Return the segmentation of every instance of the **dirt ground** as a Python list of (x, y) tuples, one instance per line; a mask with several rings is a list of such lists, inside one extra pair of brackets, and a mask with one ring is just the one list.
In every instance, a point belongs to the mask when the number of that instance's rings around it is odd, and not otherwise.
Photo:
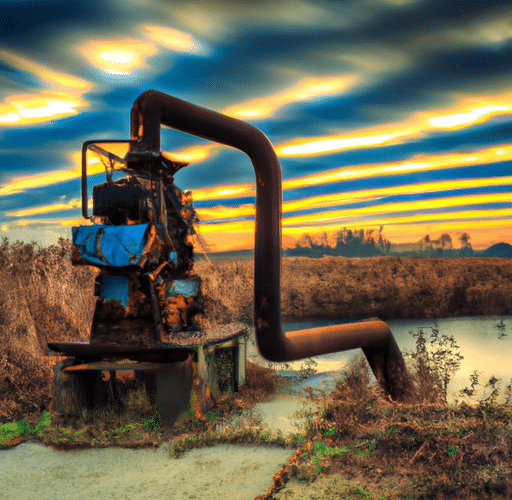
[(243, 445), (219, 445), (214, 447), (190, 450), (178, 459), (170, 457), (167, 446), (151, 449), (136, 449), (114, 448), (61, 451), (35, 443), (23, 443), (13, 449), (0, 451), (0, 482), (2, 486), (1, 498), (5, 500), (96, 499), (148, 499), (197, 500), (210, 499), (251, 500), (262, 493), (270, 486), (273, 477), (287, 461), (293, 451), (284, 448)]

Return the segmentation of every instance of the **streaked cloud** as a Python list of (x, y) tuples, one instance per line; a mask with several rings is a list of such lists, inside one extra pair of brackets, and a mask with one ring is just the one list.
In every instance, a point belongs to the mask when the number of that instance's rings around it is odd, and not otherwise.
[(299, 200), (287, 201), (283, 203), (283, 213), (287, 213), (300, 210), (310, 210), (374, 200), (379, 200), (386, 197), (395, 196), (408, 196), (420, 194), (429, 194), (460, 190), (463, 189), (480, 189), (485, 188), (490, 190), (495, 187), (502, 186), (512, 186), (512, 176), (503, 176), (505, 177), (446, 180), (434, 182), (428, 182), (387, 187), (388, 188), (364, 189), (357, 191), (347, 191), (331, 194), (304, 198)]
[(204, 51), (204, 50), (196, 39), (189, 34), (169, 27), (149, 24), (145, 24), (141, 28), (147, 36), (153, 41), (175, 52), (196, 53)]
[[(7, 196), (27, 191), (28, 189), (40, 188), (74, 180), (81, 178), (81, 154), (73, 152), (70, 156), (71, 162), (77, 165), (75, 168), (52, 171), (44, 173), (34, 173), (30, 175), (17, 176), (0, 186), (0, 196)], [(105, 166), (96, 159), (90, 159), (88, 167), (88, 174), (93, 175), (105, 172)]]
[(93, 83), (69, 74), (52, 70), (49, 66), (36, 62), (29, 58), (22, 56), (11, 51), (0, 49), (0, 61), (25, 72), (29, 73), (41, 80), (44, 86), (50, 86), (55, 89), (75, 89), (81, 93), (89, 91), (93, 87)]
[[(326, 3), (325, 7), (314, 2), (303, 0), (281, 0), (271, 4), (257, 1), (248, 3), (226, 2), (220, 0), (200, 3), (180, 2), (173, 3), (172, 18), (191, 31), (213, 39), (221, 39), (242, 31), (248, 27), (279, 27), (283, 29), (307, 29), (346, 28), (357, 25), (372, 17), (376, 11), (375, 6), (373, 11), (365, 5), (345, 5), (342, 11), (335, 5), (331, 7)], [(165, 12), (168, 4), (153, 0), (152, 4), (160, 6), (161, 12)]]
[(212, 149), (219, 147), (219, 145), (215, 143), (204, 144), (195, 146), (191, 146), (175, 152), (164, 152), (164, 156), (173, 161), (183, 162), (188, 163), (200, 162), (205, 160), (209, 158), (211, 153)]
[(416, 112), (408, 119), (401, 123), (387, 124), (364, 131), (352, 131), (330, 136), (301, 138), (277, 145), (275, 149), (280, 156), (311, 156), (359, 148), (395, 144), (418, 138), (427, 133), (439, 129), (459, 129), (488, 121), (500, 115), (508, 115), (512, 113), (512, 107), (509, 103), (512, 95), (508, 94), (501, 96), (464, 96), (458, 99), (455, 105), (442, 109)]
[(72, 94), (63, 92), (57, 92), (45, 91), (40, 93), (28, 94), (15, 94), (10, 96), (0, 103), (0, 126), (19, 126), (28, 125), (71, 116), (78, 114), (80, 110), (88, 105), (83, 99)]
[(343, 167), (320, 173), (308, 175), (283, 181), (283, 189), (294, 189), (306, 186), (320, 185), (329, 183), (368, 178), (376, 178), (384, 176), (420, 172), (425, 172), (446, 169), (454, 169), (465, 166), (498, 163), (512, 160), (512, 144), (506, 144), (498, 146), (467, 152), (432, 155), (415, 155), (403, 161), (397, 162), (371, 163), (348, 167)]
[(385, 145), (398, 142), (399, 138), (409, 134), (405, 132), (393, 133), (375, 135), (371, 134), (366, 134), (356, 135), (346, 134), (349, 136), (330, 136), (311, 139), (300, 139), (276, 146), (276, 151), (279, 156), (311, 156), (351, 149)]
[(86, 42), (80, 46), (79, 50), (83, 57), (94, 67), (111, 75), (128, 75), (137, 69), (144, 67), (146, 58), (155, 55), (158, 51), (157, 47), (151, 43), (128, 38), (119, 40), (93, 40)]
[(9, 127), (17, 127), (40, 123), (76, 115), (89, 105), (82, 96), (93, 88), (92, 83), (69, 74), (56, 71), (47, 66), (7, 50), (0, 50), (0, 62), (36, 77), (40, 82), (41, 88), (34, 88), (30, 91), (21, 93), (16, 92), (8, 93), (6, 88), (2, 89), (5, 96), (0, 103), (0, 126)]
[[(453, 44), (457, 46), (466, 45), (464, 46), (478, 45), (482, 46), (503, 44), (512, 38), (512, 24), (510, 17), (510, 6), (504, 6), (509, 12), (498, 12), (494, 13), (490, 10), (490, 15), (484, 16), (480, 19), (466, 24), (462, 26), (448, 27), (429, 35), (430, 44), (437, 45), (446, 46), (446, 44)], [(423, 37), (422, 42), (427, 43), (427, 37)]]
[(418, 114), (419, 117), (425, 117), (426, 121), (435, 129), (458, 129), (489, 121), (496, 117), (512, 114), (512, 93), (507, 93), (500, 95), (482, 95), (464, 96), (458, 99), (455, 105), (442, 109)]
[(46, 218), (38, 218), (36, 219), (21, 219), (16, 221), (16, 226), (21, 227), (38, 227), (36, 226), (45, 227), (70, 227), (82, 225), (90, 225), (91, 221), (87, 221), (81, 218), (72, 219)]
[(211, 200), (218, 200), (227, 198), (232, 199), (248, 197), (255, 197), (255, 184), (245, 184), (243, 185), (231, 185), (219, 186), (208, 188), (195, 189), (193, 192), (193, 197), (194, 201)]
[(59, 203), (23, 209), (11, 212), (7, 212), (5, 215), (8, 217), (28, 217), (30, 216), (62, 211), (75, 209), (81, 207), (81, 200), (74, 199), (66, 203)]
[(267, 118), (276, 113), (276, 111), (285, 106), (295, 102), (307, 101), (329, 96), (338, 95), (351, 88), (357, 83), (358, 77), (354, 75), (346, 76), (335, 76), (308, 78), (303, 79), (290, 88), (286, 89), (275, 94), (225, 108), (222, 113), (235, 118), (244, 119), (258, 119)]
[(501, 203), (508, 203), (512, 198), (512, 192), (500, 193), (454, 196), (443, 198), (432, 198), (420, 200), (410, 200), (394, 203), (385, 203), (376, 205), (334, 210), (323, 212), (318, 212), (313, 214), (295, 215), (287, 217), (283, 220), (283, 225), (294, 225), (312, 223), (324, 223), (329, 221), (343, 224), (343, 220), (356, 217), (360, 219), (365, 216), (372, 215), (410, 212), (426, 210), (435, 211), (430, 217), (436, 221), (436, 216), (437, 210), (457, 207), (457, 211), (468, 205), (479, 205)]

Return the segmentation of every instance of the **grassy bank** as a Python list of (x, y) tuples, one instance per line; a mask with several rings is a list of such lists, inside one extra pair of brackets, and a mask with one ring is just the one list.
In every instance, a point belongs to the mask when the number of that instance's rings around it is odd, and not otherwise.
[[(278, 486), (265, 497), (277, 500), (297, 500), (313, 498), (320, 500), (348, 499), (455, 499), (460, 500), (505, 499), (512, 497), (512, 470), (510, 459), (512, 451), (511, 400), (498, 404), (495, 399), (487, 398), (472, 406), (462, 402), (449, 406), (432, 393), (432, 397), (420, 403), (405, 405), (386, 400), (375, 385), (371, 384), (366, 363), (363, 358), (357, 358), (338, 382), (335, 392), (316, 396), (319, 407), (318, 414), (311, 421), (305, 442), (300, 448), (300, 454), (284, 472), (284, 488)], [(431, 387), (439, 393), (440, 387)]]
[[(471, 315), (500, 315), (512, 313), (512, 260), (493, 258), (462, 258), (454, 259), (382, 257), (355, 259), (336, 257), (326, 257), (318, 259), (302, 257), (283, 258), (281, 304), (284, 321), (346, 317), (377, 317), (388, 319), (434, 318)], [(206, 303), (212, 317), (220, 322), (231, 321), (248, 321), (252, 320), (253, 261), (215, 263), (213, 267), (203, 261), (196, 265), (197, 273), (203, 278)]]

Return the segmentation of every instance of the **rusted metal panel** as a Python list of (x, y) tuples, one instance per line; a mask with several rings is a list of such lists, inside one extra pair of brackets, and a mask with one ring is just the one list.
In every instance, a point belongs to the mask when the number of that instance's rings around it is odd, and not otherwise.
[(161, 368), (162, 363), (156, 363), (144, 362), (129, 360), (119, 360), (110, 362), (106, 361), (91, 362), (86, 364), (72, 365), (67, 367), (62, 370), (63, 373), (74, 371), (83, 371), (87, 370), (102, 371), (131, 370), (144, 370)]

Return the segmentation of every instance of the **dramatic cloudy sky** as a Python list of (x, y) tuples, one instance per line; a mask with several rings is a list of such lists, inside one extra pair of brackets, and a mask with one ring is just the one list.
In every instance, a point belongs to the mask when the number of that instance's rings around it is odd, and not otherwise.
[[(383, 226), (384, 235), (394, 243), (416, 241), (428, 233), (433, 240), (446, 232), (456, 241), (461, 231), (468, 231), (475, 249), (501, 241), (512, 242), (512, 2), (489, 0), (282, 0), (245, 2), (226, 0), (199, 2), (151, 0), (35, 1), (1, 0), (0, 19), (0, 236), (51, 241), (57, 235), (70, 236), (70, 225), (80, 223), (79, 155), (82, 142), (89, 139), (129, 139), (129, 111), (137, 96), (151, 88), (246, 121), (261, 129), (276, 147), (283, 173), (283, 232), (286, 243), (303, 233), (331, 232), (346, 227), (371, 229)], [(192, 163), (175, 178), (181, 189), (192, 189), (201, 223), (198, 230), (213, 249), (251, 247), (254, 228), (254, 171), (243, 153), (170, 130), (162, 130), (162, 148)], [(89, 184), (104, 182), (104, 174), (98, 174)]]

